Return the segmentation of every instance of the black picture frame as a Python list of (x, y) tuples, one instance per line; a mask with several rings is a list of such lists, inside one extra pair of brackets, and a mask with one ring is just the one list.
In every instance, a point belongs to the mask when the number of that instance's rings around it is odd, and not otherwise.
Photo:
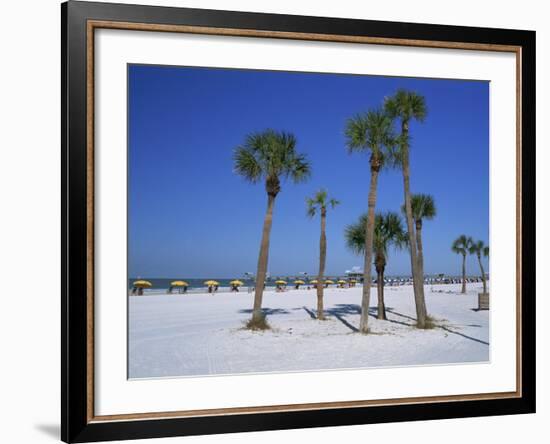
[[(535, 32), (528, 31), (420, 24), (268, 14), (70, 1), (61, 5), (62, 102), (62, 276), (62, 312), (61, 439), (66, 442), (82, 442), (146, 438), (346, 425), (529, 413), (535, 412), (535, 78)], [(88, 20), (97, 20), (297, 33), (323, 34), (337, 36), (366, 36), (376, 38), (518, 46), (521, 50), (521, 172), (521, 203), (521, 305), (520, 310), (521, 396), (510, 398), (366, 406), (297, 411), (259, 412), (225, 415), (108, 421), (94, 421), (89, 414), (89, 375), (88, 344), (90, 337), (90, 318), (87, 299), (89, 273), (88, 268), (88, 217), (87, 147), (89, 136), (87, 132), (87, 24)]]

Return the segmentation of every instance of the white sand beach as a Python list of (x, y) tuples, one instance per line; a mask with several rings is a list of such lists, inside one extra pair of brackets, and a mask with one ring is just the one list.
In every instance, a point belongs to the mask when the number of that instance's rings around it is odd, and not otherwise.
[(266, 291), (262, 302), (273, 330), (263, 332), (243, 330), (244, 322), (250, 318), (253, 296), (244, 289), (236, 293), (129, 296), (129, 377), (134, 378), (192, 376), (355, 368), (481, 362), (489, 360), (489, 311), (477, 311), (477, 293), (481, 291), (482, 284), (468, 284), (468, 294), (460, 295), (460, 284), (425, 286), (426, 301), (430, 315), (435, 319), (437, 327), (429, 330), (419, 330), (413, 327), (416, 318), (412, 286), (386, 287), (385, 293), (388, 321), (376, 320), (376, 288), (371, 294), (370, 335), (361, 335), (357, 331), (362, 288), (325, 288), (325, 308), (328, 319), (324, 321), (315, 321), (316, 293), (313, 289), (288, 290), (281, 293)]

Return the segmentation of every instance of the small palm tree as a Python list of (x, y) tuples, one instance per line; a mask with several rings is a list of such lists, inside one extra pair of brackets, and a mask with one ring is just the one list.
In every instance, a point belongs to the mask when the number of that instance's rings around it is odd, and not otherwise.
[[(407, 236), (402, 224), (401, 218), (397, 213), (391, 212), (380, 214), (376, 214), (375, 219), (374, 239), (373, 243), (374, 253), (374, 264), (377, 274), (378, 309), (377, 314), (378, 319), (385, 320), (386, 316), (384, 297), (384, 288), (385, 270), (387, 263), (389, 247), (392, 246), (397, 249), (401, 249), (407, 245)], [(346, 243), (349, 249), (357, 254), (364, 253), (365, 243), (365, 228), (368, 222), (368, 215), (362, 215), (357, 223), (350, 225), (345, 229), (345, 235)]]
[(477, 257), (481, 273), (483, 285), (483, 294), (487, 294), (486, 276), (485, 274), (483, 265), (481, 260), (481, 256), (488, 257), (489, 255), (489, 247), (485, 245), (483, 241), (478, 241), (472, 242), (472, 243), (469, 249), (469, 254), (475, 254)]
[(400, 119), (401, 127), (401, 131), (398, 139), (398, 156), (403, 175), (404, 190), (405, 212), (409, 239), (411, 263), (417, 319), (417, 328), (424, 328), (426, 323), (427, 311), (424, 294), (424, 277), (421, 271), (418, 257), (416, 235), (413, 225), (412, 202), (410, 187), (410, 168), (409, 155), (410, 143), (409, 128), (411, 119), (423, 122), (427, 114), (427, 107), (424, 97), (414, 92), (403, 89), (399, 89), (392, 97), (386, 98), (384, 105), (385, 110), (393, 119)]
[(461, 235), (454, 241), (451, 248), (453, 252), (457, 254), (461, 254), (463, 258), (462, 265), (462, 288), (461, 293), (466, 294), (466, 256), (469, 252), (471, 246), (473, 242), (471, 237), (465, 235)]
[(281, 180), (288, 178), (297, 183), (304, 181), (310, 176), (310, 165), (305, 155), (296, 152), (296, 138), (292, 134), (269, 129), (259, 133), (254, 133), (247, 136), (243, 145), (238, 147), (234, 154), (234, 171), (252, 183), (257, 183), (263, 180), (268, 197), (267, 208), (264, 220), (263, 230), (257, 269), (253, 313), (249, 326), (253, 328), (260, 326), (267, 327), (262, 311), (262, 299), (267, 269), (270, 237), (275, 199), (281, 189)]
[(307, 198), (307, 213), (309, 217), (314, 217), (318, 211), (320, 212), (321, 220), (320, 248), (319, 265), (319, 270), (317, 278), (317, 319), (322, 320), (324, 319), (323, 297), (323, 286), (326, 258), (327, 245), (326, 238), (326, 217), (328, 205), (333, 209), (341, 202), (333, 198), (329, 199), (328, 194), (326, 190), (321, 189), (311, 198)]
[(349, 119), (346, 124), (345, 134), (347, 141), (348, 152), (368, 152), (370, 156), (369, 162), (371, 175), (368, 202), (367, 223), (365, 227), (364, 270), (364, 282), (362, 295), (361, 314), (359, 332), (368, 334), (368, 313), (370, 301), (370, 292), (372, 283), (371, 272), (371, 266), (373, 251), (374, 225), (378, 176), (380, 171), (386, 166), (393, 164), (393, 153), (394, 139), (392, 130), (393, 124), (391, 118), (381, 110), (370, 110), (365, 114), (361, 114)]
[[(432, 220), (436, 215), (436, 207), (434, 201), (433, 196), (425, 194), (413, 194), (411, 197), (411, 204), (413, 219), (415, 223), (418, 261), (421, 275), (424, 276), (423, 246), (422, 241), (422, 236), (423, 220)], [(402, 207), (402, 211), (406, 216), (406, 209), (404, 204)]]

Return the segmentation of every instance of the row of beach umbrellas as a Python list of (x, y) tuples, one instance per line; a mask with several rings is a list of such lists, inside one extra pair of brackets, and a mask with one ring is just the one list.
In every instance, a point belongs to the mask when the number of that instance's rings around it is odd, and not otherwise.
[[(152, 288), (152, 283), (148, 281), (144, 280), (138, 280), (133, 282), (133, 287), (138, 288)], [(171, 287), (187, 287), (190, 285), (185, 281), (177, 280), (179, 281), (172, 281), (170, 284)], [(204, 285), (209, 286), (220, 286), (219, 282), (214, 280), (208, 280), (204, 282)], [(245, 284), (239, 280), (234, 280), (230, 282), (230, 286), (242, 286)]]
[[(133, 282), (133, 289), (141, 290), (138, 292), (142, 295), (143, 289), (152, 288), (153, 286), (150, 281), (140, 279)], [(330, 279), (322, 280), (323, 285), (332, 285), (336, 283), (341, 286), (348, 284), (353, 285), (357, 283), (357, 279), (351, 279), (348, 281), (341, 279), (336, 282)], [(181, 280), (177, 280), (170, 283), (170, 289), (175, 288), (185, 289), (189, 286), (188, 282)], [(206, 280), (203, 284), (211, 289), (212, 287), (216, 288), (220, 285), (218, 281), (212, 280)], [(244, 283), (236, 278), (229, 283), (232, 288), (237, 288), (244, 285)], [(287, 281), (280, 279), (274, 282), (277, 287), (287, 286)], [(307, 284), (304, 280), (297, 279), (292, 283), (297, 286)], [(313, 279), (307, 283), (316, 286), (319, 280)]]

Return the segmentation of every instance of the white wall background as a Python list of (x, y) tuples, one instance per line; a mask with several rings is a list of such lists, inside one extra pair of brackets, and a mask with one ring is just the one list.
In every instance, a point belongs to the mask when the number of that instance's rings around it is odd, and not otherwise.
[[(60, 315), (60, 103), (60, 16), (58, 0), (28, 0), (23, 2), (3, 2), (0, 32), (1, 65), (0, 72), (0, 382), (0, 441), (8, 443), (33, 443), (56, 442), (59, 433)], [(157, 440), (150, 442), (215, 443), (271, 443), (308, 441), (333, 442), (434, 443), (516, 442), (531, 438), (532, 442), (544, 442), (550, 417), (550, 385), (548, 381), (550, 353), (544, 339), (549, 337), (550, 323), (543, 321), (543, 314), (550, 309), (550, 303), (543, 290), (543, 280), (550, 261), (544, 260), (543, 251), (549, 247), (550, 234), (546, 229), (550, 208), (544, 191), (550, 189), (550, 179), (545, 167), (550, 161), (548, 132), (544, 131), (550, 115), (541, 105), (550, 98), (550, 30), (545, 2), (535, 0), (511, 1), (507, 0), (444, 2), (433, 0), (371, 2), (348, 0), (328, 1), (264, 0), (201, 0), (129, 1), (119, 2), (295, 14), (525, 29), (537, 30), (537, 150), (538, 226), (544, 229), (537, 230), (538, 376), (538, 413), (534, 415), (313, 429)], [(33, 283), (40, 283), (42, 291), (37, 292)]]

